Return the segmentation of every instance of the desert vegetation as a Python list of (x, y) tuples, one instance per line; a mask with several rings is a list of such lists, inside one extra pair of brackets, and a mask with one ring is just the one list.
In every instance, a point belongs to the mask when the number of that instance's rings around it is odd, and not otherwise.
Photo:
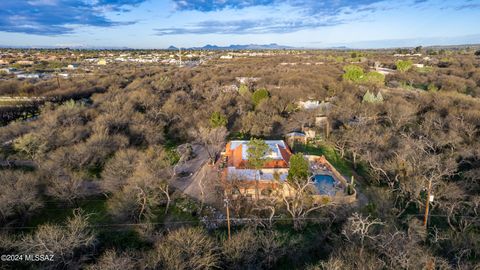
[[(4, 125), (0, 129), (0, 249), (2, 254), (54, 254), (54, 261), (36, 262), (37, 267), (55, 269), (438, 269), (475, 269), (479, 267), (480, 235), (480, 59), (473, 49), (429, 51), (419, 48), (426, 58), (397, 59), (391, 50), (278, 52), (271, 56), (236, 58), (228, 62), (214, 58), (199, 66), (187, 67), (153, 65), (124, 65), (108, 66), (91, 76), (57, 80), (38, 81), (0, 80), (0, 95), (51, 96), (38, 106), (36, 116), (27, 120), (6, 115), (19, 107), (1, 107)], [(212, 166), (228, 139), (257, 139), (257, 150), (263, 153), (261, 139), (281, 139), (288, 132), (313, 124), (318, 114), (327, 115), (331, 133), (316, 144), (305, 146), (302, 153), (322, 153), (347, 177), (353, 177), (359, 198), (356, 204), (342, 205), (328, 203), (317, 205), (308, 200), (301, 153), (291, 158), (298, 168), (287, 180), (296, 185), (295, 195), (278, 201), (239, 199), (230, 203), (233, 230), (228, 235), (223, 201), (211, 204), (186, 195), (181, 182), (205, 172), (198, 187), (203, 197), (222, 193), (218, 172)], [(328, 110), (304, 110), (297, 103), (308, 99), (329, 103)], [(203, 152), (206, 162), (201, 171), (186, 170)], [(372, 69), (376, 61), (395, 72), (384, 75)], [(31, 262), (2, 262), (10, 268), (28, 268)], [(246, 83), (238, 82), (239, 77), (260, 78)], [(424, 225), (424, 212), (428, 206), (430, 215)]]

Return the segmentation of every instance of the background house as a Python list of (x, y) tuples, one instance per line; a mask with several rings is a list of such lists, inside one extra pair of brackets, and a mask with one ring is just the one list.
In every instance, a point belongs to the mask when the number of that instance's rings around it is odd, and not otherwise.
[(285, 140), (286, 138), (287, 143), (291, 148), (296, 144), (306, 144), (307, 142), (307, 138), (306, 134), (302, 132), (298, 132), (294, 131), (295, 132), (291, 132), (285, 135)]

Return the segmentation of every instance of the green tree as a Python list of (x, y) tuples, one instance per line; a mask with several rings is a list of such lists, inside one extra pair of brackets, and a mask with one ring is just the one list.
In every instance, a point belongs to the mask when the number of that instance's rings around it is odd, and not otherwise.
[(249, 92), (250, 94), (250, 91), (247, 85), (245, 84), (241, 84), (238, 91), (240, 95), (245, 97)]
[(413, 64), (411, 60), (398, 60), (396, 63), (397, 70), (398, 70), (403, 73), (411, 69)]
[(256, 194), (257, 200), (259, 197), (259, 192), (258, 187), (259, 181), (257, 176), (258, 174), (258, 170), (262, 168), (269, 159), (265, 157), (270, 149), (268, 145), (264, 140), (252, 138), (247, 145), (248, 165), (251, 168), (256, 170), (255, 174), (256, 186)]
[(209, 120), (210, 124), (212, 128), (224, 127), (228, 123), (228, 119), (222, 113), (218, 112), (213, 112)]
[(308, 178), (309, 174), (309, 164), (307, 160), (304, 157), (302, 153), (298, 153), (293, 155), (292, 155), (290, 159), (290, 167), (289, 172), (287, 178), (289, 181), (298, 180), (303, 180)]
[(248, 145), (247, 153), (248, 157), (248, 163), (249, 167), (256, 169), (258, 169), (262, 168), (267, 161), (265, 157), (270, 149), (268, 145), (264, 140), (252, 138), (247, 145)]
[(268, 98), (269, 96), (269, 92), (264, 88), (260, 88), (262, 89), (258, 89), (253, 93), (252, 98), (252, 100), (255, 106), (259, 105), (263, 100)]
[(352, 65), (348, 65), (344, 67), (345, 74), (344, 72), (343, 76), (342, 76), (345, 81), (357, 82), (361, 80), (364, 76), (364, 72), (362, 68), (360, 66)]
[(480, 56), (480, 50), (478, 50), (473, 54), (476, 56)]

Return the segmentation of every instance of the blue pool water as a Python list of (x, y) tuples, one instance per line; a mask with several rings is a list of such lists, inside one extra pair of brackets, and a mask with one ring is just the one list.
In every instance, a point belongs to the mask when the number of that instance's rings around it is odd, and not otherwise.
[(313, 177), (313, 181), (318, 190), (319, 190), (320, 194), (325, 195), (331, 195), (331, 196), (335, 195), (335, 179), (330, 175), (314, 175)]

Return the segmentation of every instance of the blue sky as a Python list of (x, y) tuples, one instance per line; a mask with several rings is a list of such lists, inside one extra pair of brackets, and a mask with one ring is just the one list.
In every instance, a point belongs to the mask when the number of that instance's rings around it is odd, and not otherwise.
[(480, 0), (458, 0), (454, 1), (428, 0), (283, 0), (0, 0), (0, 46), (74, 46), (99, 47), (165, 48), (171, 45), (184, 47), (201, 46), (208, 44), (224, 45), (237, 44), (264, 44), (275, 43), (291, 46), (321, 48), (336, 46), (346, 46), (360, 48), (374, 48), (404, 46), (480, 43)]

